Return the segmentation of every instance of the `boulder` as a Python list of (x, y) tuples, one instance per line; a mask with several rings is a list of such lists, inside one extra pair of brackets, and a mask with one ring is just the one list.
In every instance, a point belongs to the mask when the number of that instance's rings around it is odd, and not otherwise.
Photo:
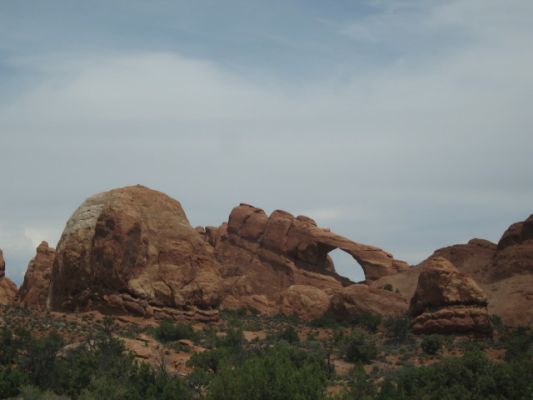
[(296, 316), (304, 320), (312, 320), (317, 318), (324, 314), (328, 310), (330, 302), (330, 296), (324, 291), (316, 287), (304, 285), (293, 285), (281, 294), (280, 305), (280, 313), (287, 316)]
[(13, 303), (15, 299), (17, 292), (17, 288), (15, 284), (11, 280), (5, 276), (5, 263), (2, 250), (0, 250), (0, 305), (5, 305)]
[(209, 319), (213, 316), (211, 310), (216, 309), (221, 301), (221, 279), (213, 253), (213, 249), (190, 224), (179, 202), (162, 193), (138, 185), (113, 190), (95, 195), (87, 199), (74, 213), (67, 223), (58, 245), (52, 272), (49, 302), (51, 309), (68, 311), (96, 309), (103, 312), (122, 313), (159, 317), (188, 318), (197, 314)]
[(487, 309), (487, 297), (475, 281), (467, 275), (459, 272), (450, 261), (442, 257), (432, 257), (421, 268), (417, 286), (415, 293), (411, 300), (409, 311), (413, 319), (411, 325), (414, 332), (420, 334), (432, 333), (451, 334), (471, 334), (482, 335), (490, 333), (491, 326)]
[(334, 318), (340, 321), (353, 321), (367, 314), (376, 314), (385, 317), (399, 317), (407, 313), (408, 307), (407, 301), (400, 295), (390, 291), (372, 287), (364, 284), (354, 284), (356, 285), (347, 286), (333, 294), (329, 311)]
[(17, 301), (24, 306), (45, 309), (47, 305), (48, 294), (50, 285), (50, 279), (53, 265), (55, 258), (55, 249), (50, 247), (47, 242), (43, 241), (37, 248), (35, 257), (30, 262), (24, 277), (24, 281), (17, 294)]

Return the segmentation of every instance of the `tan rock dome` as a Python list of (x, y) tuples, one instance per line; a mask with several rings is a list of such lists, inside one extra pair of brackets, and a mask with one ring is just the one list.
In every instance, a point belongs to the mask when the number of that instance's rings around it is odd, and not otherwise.
[(221, 281), (211, 248), (190, 224), (179, 202), (160, 192), (141, 186), (131, 186), (94, 195), (85, 201), (74, 213), (67, 223), (57, 247), (50, 288), (49, 306), (56, 310), (98, 309), (104, 312), (130, 312), (147, 316), (166, 317), (176, 314), (189, 315), (198, 311), (208, 319), (211, 314), (207, 310), (217, 307), (220, 301), (219, 289)]

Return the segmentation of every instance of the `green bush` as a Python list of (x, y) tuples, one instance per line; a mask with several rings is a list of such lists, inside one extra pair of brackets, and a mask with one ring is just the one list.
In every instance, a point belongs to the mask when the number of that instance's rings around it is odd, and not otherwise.
[(408, 339), (410, 334), (410, 322), (408, 318), (404, 317), (398, 318), (390, 318), (384, 321), (384, 325), (386, 332), (386, 334), (390, 341), (397, 344), (405, 343)]
[(377, 356), (378, 350), (371, 337), (363, 331), (359, 330), (354, 330), (351, 335), (345, 338), (344, 351), (344, 357), (346, 361), (353, 362), (369, 363)]
[(444, 344), (444, 339), (441, 335), (433, 334), (424, 337), (421, 342), (421, 347), (424, 352), (429, 355), (433, 355), (437, 354)]
[(295, 343), (299, 342), (299, 337), (295, 329), (291, 326), (289, 326), (280, 333), (279, 338), (279, 339), (287, 341), (289, 343)]
[(63, 346), (63, 340), (59, 335), (53, 332), (46, 336), (35, 338), (28, 333), (20, 331), (15, 334), (4, 334), (4, 344), (10, 340), (15, 344), (16, 352), (5, 357), (12, 360), (11, 365), (0, 365), (0, 399), (20, 395), (24, 399), (58, 399), (63, 398), (131, 400), (157, 399), (168, 400), (191, 399), (189, 391), (180, 379), (168, 375), (163, 371), (156, 371), (144, 364), (138, 364), (132, 355), (126, 352), (123, 343), (111, 335), (111, 331), (104, 327), (100, 333), (93, 337), (84, 345), (58, 356)]
[(352, 399), (366, 400), (370, 400), (374, 399), (377, 394), (377, 389), (375, 384), (369, 378), (361, 364), (358, 364), (351, 373), (349, 377), (349, 394)]
[(215, 376), (209, 387), (208, 399), (215, 400), (250, 400), (257, 399), (280, 400), (320, 400), (325, 399), (326, 378), (325, 365), (310, 355), (301, 351), (297, 351), (291, 348), (278, 346), (251, 357), (236, 367), (226, 366)]
[(364, 313), (355, 321), (353, 322), (357, 325), (362, 327), (366, 329), (370, 332), (373, 333), (377, 332), (377, 330), (380, 324), (382, 319), (380, 315), (372, 313)]
[(222, 364), (230, 359), (231, 353), (229, 349), (225, 348), (219, 348), (217, 349), (209, 350), (193, 354), (187, 363), (188, 366), (197, 369), (203, 370), (203, 371), (216, 374), (219, 370)]
[(507, 361), (512, 361), (527, 357), (533, 357), (533, 331), (526, 327), (521, 327), (517, 328), (506, 328), (500, 340), (500, 343), (506, 351), (505, 357)]
[(325, 312), (324, 314), (317, 318), (310, 321), (309, 324), (311, 327), (318, 328), (336, 328), (340, 325), (333, 316), (330, 312)]
[(193, 329), (190, 325), (182, 323), (177, 323), (173, 321), (169, 320), (163, 320), (155, 330), (155, 336), (159, 341), (164, 342), (179, 341), (177, 340), (187, 339), (194, 340), (196, 339), (196, 335)]
[(384, 285), (383, 285), (382, 289), (385, 290), (393, 292), (391, 291), (393, 291), (393, 287), (392, 284), (388, 283)]
[(480, 352), (466, 353), (462, 358), (447, 358), (440, 363), (425, 367), (408, 367), (399, 371), (397, 377), (383, 384), (382, 388), (387, 388), (386, 392), (382, 389), (380, 396), (380, 400), (413, 399), (439, 400), (444, 399), (474, 400), (497, 399), (530, 399), (533, 395), (533, 362), (523, 360), (519, 363), (503, 364), (494, 363), (489, 360)]

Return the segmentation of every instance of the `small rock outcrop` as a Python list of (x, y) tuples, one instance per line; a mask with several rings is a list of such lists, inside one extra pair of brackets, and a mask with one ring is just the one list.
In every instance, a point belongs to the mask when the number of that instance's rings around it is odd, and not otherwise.
[(316, 287), (303, 285), (293, 285), (281, 294), (280, 305), (280, 313), (287, 316), (296, 315), (300, 318), (306, 320), (313, 320), (323, 315), (328, 310), (330, 303), (330, 296), (324, 291)]
[(15, 284), (11, 280), (5, 276), (5, 261), (3, 257), (3, 253), (0, 248), (0, 305), (4, 305), (11, 304), (15, 299), (17, 292), (17, 288)]
[(52, 269), (55, 258), (55, 249), (50, 247), (47, 242), (43, 241), (37, 248), (35, 257), (30, 262), (24, 277), (24, 281), (17, 294), (17, 301), (24, 306), (43, 309), (47, 307), (47, 303)]
[(449, 334), (466, 334), (485, 335), (491, 332), (491, 326), (487, 309), (488, 300), (483, 291), (473, 279), (465, 274), (459, 272), (447, 259), (440, 257), (432, 257), (421, 268), (417, 287), (414, 295), (411, 300), (409, 312), (413, 318), (411, 326), (414, 332), (420, 334), (434, 333)]
[(399, 317), (405, 314), (408, 309), (408, 302), (400, 295), (390, 291), (376, 288), (363, 284), (355, 284), (344, 288), (336, 292), (332, 297), (329, 311), (334, 318), (340, 321), (354, 321), (367, 314), (376, 314), (387, 317)]
[(212, 250), (190, 224), (179, 202), (162, 193), (140, 186), (131, 186), (98, 194), (87, 199), (75, 212), (69, 220), (59, 242), (52, 271), (49, 304), (52, 309), (69, 311), (94, 309), (107, 313), (128, 313), (159, 318), (181, 318), (208, 321), (216, 318), (216, 309), (221, 301), (221, 279)]

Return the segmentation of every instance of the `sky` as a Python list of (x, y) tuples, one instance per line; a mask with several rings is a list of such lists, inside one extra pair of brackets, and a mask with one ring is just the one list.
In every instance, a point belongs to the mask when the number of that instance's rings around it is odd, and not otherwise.
[[(239, 202), (250, 203), (269, 212), (279, 209), (310, 216), (320, 225), (360, 243), (376, 245), (415, 265), (438, 248), (478, 237), (497, 241), (507, 226), (533, 214), (533, 111), (533, 3), (529, 0), (359, 0), (180, 1), (154, 0), (31, 1), (6, 0), (0, 1), (0, 247), (5, 252), (7, 275), (20, 285), (28, 263), (42, 239), (55, 246), (70, 215), (90, 194), (138, 183), (164, 192), (180, 201), (193, 225), (220, 225)], [(360, 267), (353, 261), (334, 252), (339, 271), (357, 281), (363, 277)]]

